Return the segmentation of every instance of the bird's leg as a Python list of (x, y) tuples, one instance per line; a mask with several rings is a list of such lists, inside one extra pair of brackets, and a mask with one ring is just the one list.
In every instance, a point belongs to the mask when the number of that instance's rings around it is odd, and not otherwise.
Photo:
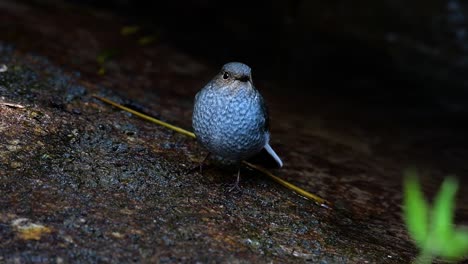
[(208, 153), (199, 165), (200, 173), (201, 174), (202, 174), (203, 168), (204, 163), (205, 163), (210, 156), (211, 154), (211, 152), (208, 152)]
[(209, 151), (208, 153), (202, 161), (196, 166), (187, 171), (187, 174), (192, 172), (198, 169), (199, 169), (201, 175), (203, 170), (203, 165), (209, 157), (211, 154)]
[(241, 168), (239, 165), (237, 176), (236, 182), (235, 182), (234, 186), (232, 186), (229, 190), (229, 192), (233, 191), (234, 189), (238, 189), (236, 190), (241, 191), (239, 184), (240, 180), (240, 174)]

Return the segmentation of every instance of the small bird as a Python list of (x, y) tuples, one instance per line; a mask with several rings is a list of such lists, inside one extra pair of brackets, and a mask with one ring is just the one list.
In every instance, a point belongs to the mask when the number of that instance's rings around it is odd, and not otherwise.
[(259, 92), (253, 85), (250, 67), (240, 62), (231, 62), (224, 65), (219, 73), (196, 94), (192, 122), (195, 134), (199, 143), (209, 151), (203, 162), (212, 154), (238, 164), (239, 168), (236, 182), (233, 188), (238, 188), (240, 176), (240, 163), (258, 153), (264, 148), (274, 159), (280, 168), (284, 164), (269, 144), (270, 137), (269, 128), (269, 115), (264, 100)]

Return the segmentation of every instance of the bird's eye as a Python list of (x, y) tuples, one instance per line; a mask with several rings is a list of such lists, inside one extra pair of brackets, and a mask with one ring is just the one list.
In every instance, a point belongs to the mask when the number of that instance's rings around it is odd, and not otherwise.
[(223, 79), (228, 79), (230, 76), (228, 72), (224, 72), (223, 77)]

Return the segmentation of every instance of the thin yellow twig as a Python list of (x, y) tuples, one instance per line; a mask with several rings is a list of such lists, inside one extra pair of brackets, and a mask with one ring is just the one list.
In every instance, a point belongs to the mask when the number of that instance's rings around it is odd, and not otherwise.
[(152, 117), (139, 112), (127, 107), (121, 105), (106, 98), (101, 97), (96, 95), (91, 95), (94, 97), (100, 100), (113, 106), (121, 109), (125, 111), (133, 114), (141, 118), (173, 130), (177, 132), (188, 136), (194, 138), (196, 138), (195, 134), (191, 132), (181, 128), (177, 127), (165, 122), (159, 120)]
[[(324, 207), (329, 208), (330, 203), (322, 198), (318, 196), (308, 192), (303, 189), (296, 186), (274, 175), (270, 172), (264, 168), (260, 166), (252, 164), (246, 161), (243, 161), (244, 164), (256, 170), (261, 172), (272, 179), (278, 183), (304, 197), (312, 200)], [(113, 106), (133, 114), (141, 118), (165, 127), (190, 137), (196, 138), (195, 134), (187, 130), (181, 128), (159, 120), (134, 110), (127, 107), (121, 105), (111, 100), (96, 95), (92, 95), (93, 97)]]
[(330, 203), (325, 200), (322, 198), (314, 194), (308, 192), (303, 189), (288, 182), (276, 176), (269, 171), (262, 167), (257, 165), (252, 164), (246, 161), (243, 161), (243, 163), (250, 167), (259, 171), (266, 175), (278, 183), (289, 189), (306, 198), (313, 200), (319, 204), (324, 207), (329, 207)]
[(2, 105), (13, 108), (18, 108), (22, 109), (25, 108), (23, 105), (11, 103), (4, 102), (0, 102), (0, 105)]

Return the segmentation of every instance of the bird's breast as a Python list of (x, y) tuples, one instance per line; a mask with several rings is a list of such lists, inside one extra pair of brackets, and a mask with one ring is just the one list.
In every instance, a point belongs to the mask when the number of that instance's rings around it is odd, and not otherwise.
[(193, 122), (193, 126), (199, 142), (207, 148), (210, 152), (223, 157), (237, 159), (242, 159), (254, 154), (262, 149), (265, 144), (265, 132), (263, 128), (265, 120), (256, 94), (252, 96), (249, 93), (240, 91), (235, 93), (229, 90), (224, 91), (221, 89), (214, 90), (208, 89), (204, 89), (197, 95), (194, 109)]

